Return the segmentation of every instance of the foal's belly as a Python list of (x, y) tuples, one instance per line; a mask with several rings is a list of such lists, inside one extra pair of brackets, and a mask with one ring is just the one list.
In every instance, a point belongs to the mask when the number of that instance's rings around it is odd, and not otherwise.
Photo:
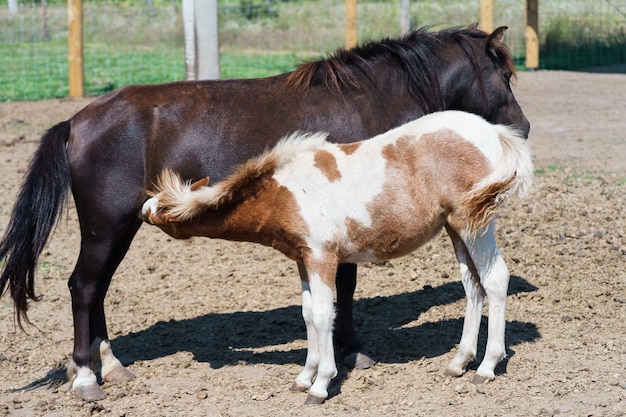
[(404, 256), (414, 251), (425, 244), (440, 232), (445, 223), (442, 221), (436, 221), (421, 229), (412, 227), (415, 225), (397, 223), (390, 225), (389, 229), (385, 228), (372, 232), (371, 230), (367, 237), (367, 231), (363, 230), (355, 236), (360, 236), (360, 241), (351, 243), (352, 248), (346, 248), (347, 255), (339, 262), (344, 263), (375, 262), (384, 261)]

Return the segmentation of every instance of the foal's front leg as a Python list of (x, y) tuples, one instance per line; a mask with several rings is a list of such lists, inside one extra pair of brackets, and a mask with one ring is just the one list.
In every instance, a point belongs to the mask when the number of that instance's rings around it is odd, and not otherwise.
[(307, 354), (304, 368), (297, 377), (290, 389), (295, 392), (305, 392), (310, 388), (317, 373), (317, 369), (319, 364), (319, 351), (317, 339), (317, 333), (313, 324), (312, 313), (312, 301), (308, 275), (304, 266), (298, 262), (299, 273), (301, 278), (302, 292), (302, 315), (305, 322), (307, 334)]
[(337, 370), (335, 362), (332, 332), (333, 323), (335, 315), (333, 303), (333, 289), (336, 266), (336, 262), (316, 262), (307, 266), (299, 265), (302, 284), (302, 313), (307, 329), (307, 358), (304, 368), (298, 376), (291, 389), (295, 391), (303, 391), (310, 387), (306, 404), (321, 404), (328, 396), (328, 387), (331, 381), (337, 374)]

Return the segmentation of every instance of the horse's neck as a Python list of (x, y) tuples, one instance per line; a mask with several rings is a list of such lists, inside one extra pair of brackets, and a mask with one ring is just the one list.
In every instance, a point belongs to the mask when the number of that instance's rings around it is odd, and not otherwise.
[[(474, 68), (469, 58), (464, 55), (462, 59), (458, 59), (458, 63), (447, 67), (445, 72), (440, 77), (444, 106), (444, 110), (460, 110), (478, 114), (482, 114), (485, 106), (483, 92), (481, 88), (477, 72), (480, 68)], [(476, 66), (480, 66), (477, 61)]]

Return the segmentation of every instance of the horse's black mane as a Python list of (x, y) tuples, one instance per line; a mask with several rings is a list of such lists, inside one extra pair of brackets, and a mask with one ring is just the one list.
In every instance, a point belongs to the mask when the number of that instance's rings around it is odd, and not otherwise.
[[(307, 88), (312, 85), (320, 83), (330, 89), (341, 92), (342, 88), (358, 88), (359, 84), (355, 75), (355, 70), (367, 74), (372, 62), (376, 60), (383, 60), (400, 67), (406, 75), (409, 90), (415, 99), (428, 107), (428, 111), (443, 110), (443, 98), (438, 74), (442, 71), (442, 60), (433, 53), (434, 49), (446, 44), (456, 44), (464, 51), (479, 76), (476, 56), (480, 51), (476, 51), (471, 39), (486, 39), (489, 35), (481, 30), (470, 28), (452, 28), (434, 32), (429, 32), (430, 26), (413, 30), (400, 38), (387, 38), (377, 41), (371, 41), (351, 49), (338, 49), (326, 58), (305, 63), (295, 70), (290, 76), (289, 83), (298, 88)], [(492, 46), (494, 57), (498, 57), (513, 74), (514, 67), (507, 47), (502, 42)], [(435, 102), (439, 108), (433, 108)]]

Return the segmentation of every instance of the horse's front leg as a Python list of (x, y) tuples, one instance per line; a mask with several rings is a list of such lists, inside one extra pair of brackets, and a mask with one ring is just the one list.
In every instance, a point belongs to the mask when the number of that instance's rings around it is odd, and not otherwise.
[(335, 361), (332, 331), (335, 314), (333, 303), (333, 288), (337, 262), (324, 261), (309, 263), (303, 267), (299, 266), (302, 280), (303, 300), (303, 315), (307, 328), (308, 347), (306, 364), (304, 369), (298, 376), (293, 386), (305, 387), (310, 386), (309, 393), (305, 404), (321, 404), (328, 396), (328, 387), (331, 381), (337, 374)]
[(357, 264), (346, 263), (338, 265), (336, 279), (337, 301), (337, 314), (335, 322), (334, 337), (336, 345), (338, 349), (341, 361), (348, 366), (359, 369), (365, 369), (369, 368), (375, 364), (376, 360), (367, 353), (365, 351), (363, 346), (356, 336), (353, 320), (353, 297), (357, 282)]

